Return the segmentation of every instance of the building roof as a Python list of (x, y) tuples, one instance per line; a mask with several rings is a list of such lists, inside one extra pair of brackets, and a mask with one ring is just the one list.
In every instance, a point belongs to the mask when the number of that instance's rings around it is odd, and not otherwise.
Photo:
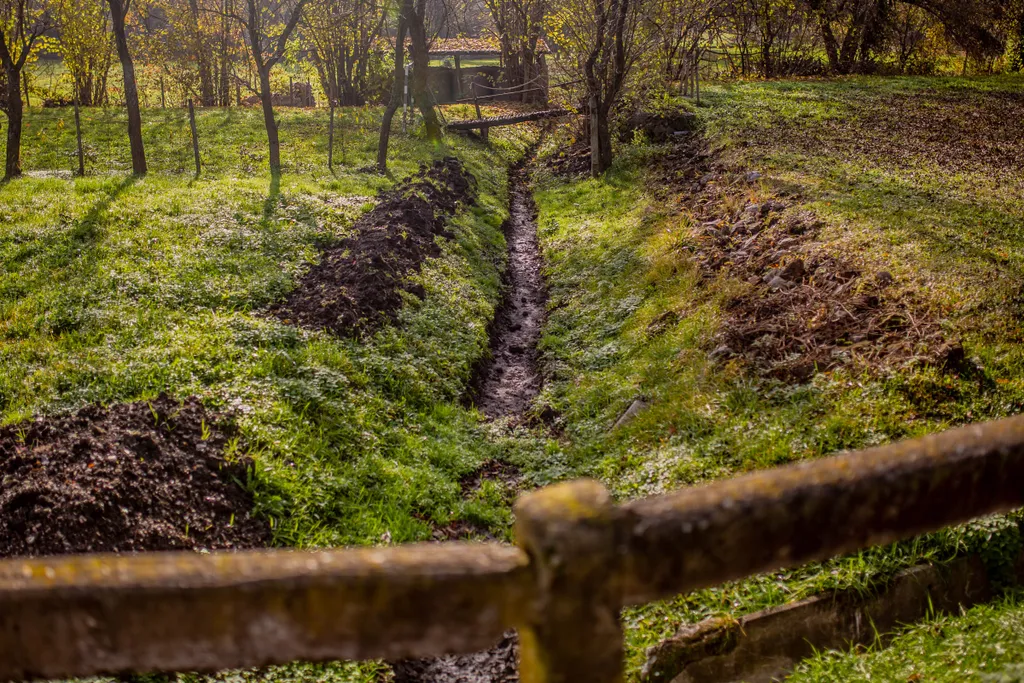
[[(429, 51), (431, 55), (443, 56), (447, 55), (472, 56), (500, 56), (501, 52), (500, 45), (496, 39), (488, 37), (478, 38), (438, 38), (433, 41)], [(537, 46), (537, 54), (548, 54), (550, 51), (544, 39), (538, 39)]]

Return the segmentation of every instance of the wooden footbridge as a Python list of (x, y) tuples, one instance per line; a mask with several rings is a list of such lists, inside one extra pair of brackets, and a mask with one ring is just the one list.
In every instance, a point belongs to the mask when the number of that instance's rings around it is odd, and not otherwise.
[(551, 109), (547, 110), (495, 117), (479, 117), (475, 119), (448, 122), (447, 130), (464, 131), (479, 129), (485, 131), (492, 127), (506, 126), (519, 123), (557, 118), (570, 115), (571, 111), (564, 109)]

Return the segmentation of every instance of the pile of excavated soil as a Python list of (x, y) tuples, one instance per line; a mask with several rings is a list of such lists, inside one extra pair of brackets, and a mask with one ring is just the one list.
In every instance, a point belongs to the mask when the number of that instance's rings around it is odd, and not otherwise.
[(854, 363), (877, 369), (909, 361), (940, 364), (952, 368), (963, 362), (963, 348), (944, 341), (936, 315), (912, 289), (902, 288), (887, 271), (873, 272), (829, 251), (815, 239), (821, 227), (815, 217), (792, 203), (776, 198), (757, 203), (750, 201), (751, 186), (758, 178), (756, 173), (730, 172), (717, 162), (699, 140), (676, 146), (662, 162), (661, 173), (680, 194), (679, 202), (690, 211), (695, 225), (690, 243), (703, 276), (710, 281), (724, 274), (748, 284), (725, 305), (726, 317), (711, 354), (716, 360), (738, 359), (762, 374), (785, 380), (805, 381), (815, 373)]
[(459, 204), (471, 204), (474, 199), (474, 179), (456, 158), (447, 157), (407, 178), (392, 190), (382, 193), (376, 207), (356, 222), (353, 234), (324, 251), (320, 262), (306, 273), (285, 301), (270, 309), (278, 318), (307, 327), (328, 330), (341, 336), (358, 336), (370, 332), (393, 318), (402, 305), (402, 290), (422, 297), (422, 289), (406, 281), (409, 275), (419, 270), (424, 260), (441, 254), (435, 236), (451, 237), (445, 228), (446, 219), (454, 214)]
[(251, 517), (252, 499), (239, 483), (247, 480), (246, 464), (226, 461), (221, 455), (232, 433), (192, 397), (181, 404), (163, 395), (154, 401), (85, 408), (70, 416), (40, 418), (0, 429), (0, 557), (49, 555), (73, 553), (205, 549), (240, 549), (266, 546), (271, 539), (267, 522)]

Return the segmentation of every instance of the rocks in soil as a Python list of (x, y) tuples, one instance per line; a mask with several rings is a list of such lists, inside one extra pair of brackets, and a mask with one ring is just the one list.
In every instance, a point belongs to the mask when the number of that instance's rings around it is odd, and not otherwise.
[(803, 260), (799, 259), (795, 259), (789, 262), (780, 272), (780, 277), (791, 282), (798, 282), (803, 279), (805, 272), (805, 268)]
[(446, 219), (455, 213), (459, 204), (473, 204), (475, 180), (456, 158), (446, 157), (420, 169), (418, 173), (381, 195), (376, 207), (356, 222), (353, 234), (323, 251), (320, 261), (303, 276), (285, 301), (272, 307), (272, 313), (283, 320), (316, 329), (324, 329), (341, 336), (361, 336), (394, 319), (403, 302), (402, 291), (423, 297), (423, 289), (408, 282), (409, 275), (419, 271), (424, 260), (441, 254), (435, 238), (452, 236), (446, 229)]
[(622, 129), (620, 136), (624, 141), (629, 140), (635, 131), (641, 131), (651, 142), (662, 142), (683, 137), (675, 134), (690, 132), (696, 130), (696, 115), (690, 112), (680, 110), (676, 111), (655, 112), (639, 111), (629, 116)]
[(698, 138), (674, 146), (661, 162), (658, 173), (696, 225), (689, 246), (707, 283), (724, 275), (750, 284), (727, 302), (722, 329), (712, 342), (711, 359), (740, 361), (759, 373), (784, 380), (805, 381), (817, 372), (856, 362), (877, 370), (896, 364), (924, 360), (943, 368), (957, 368), (957, 361), (945, 362), (945, 343), (935, 314), (911, 290), (897, 290), (890, 272), (867, 273), (843, 256), (831, 254), (814, 240), (822, 225), (813, 214), (776, 197), (751, 201), (747, 172), (726, 169)]
[(85, 408), (69, 416), (39, 418), (0, 429), (0, 557), (37, 556), (73, 553), (206, 549), (240, 549), (266, 546), (272, 538), (267, 522), (251, 517), (252, 499), (240, 483), (247, 479), (247, 463), (226, 461), (222, 454), (234, 431), (192, 398), (180, 403), (162, 394), (156, 401)]
[(519, 680), (517, 671), (518, 641), (515, 631), (509, 631), (495, 647), (483, 652), (466, 655), (452, 655), (429, 659), (405, 660), (393, 663), (394, 683), (515, 683)]

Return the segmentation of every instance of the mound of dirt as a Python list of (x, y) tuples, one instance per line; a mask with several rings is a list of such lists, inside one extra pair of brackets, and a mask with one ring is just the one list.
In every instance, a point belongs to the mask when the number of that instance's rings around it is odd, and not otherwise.
[(162, 394), (156, 401), (85, 408), (70, 416), (41, 418), (0, 429), (0, 557), (49, 555), (70, 553), (205, 549), (240, 549), (266, 546), (271, 539), (268, 524), (251, 516), (252, 500), (239, 483), (246, 479), (246, 464), (227, 461), (221, 456), (231, 433), (193, 397), (182, 404)]
[(452, 237), (445, 229), (446, 220), (455, 212), (459, 204), (473, 204), (475, 180), (456, 158), (447, 157), (407, 178), (395, 188), (381, 194), (379, 204), (356, 222), (354, 234), (325, 250), (320, 261), (305, 274), (285, 302), (272, 307), (271, 312), (282, 320), (317, 329), (325, 329), (342, 336), (359, 336), (370, 332), (393, 318), (401, 307), (403, 290), (422, 297), (422, 289), (407, 282), (408, 275), (418, 271), (426, 258), (441, 254), (434, 236)]
[(627, 142), (631, 140), (635, 132), (642, 132), (650, 142), (662, 143), (669, 141), (682, 134), (687, 134), (695, 131), (697, 126), (696, 115), (691, 112), (680, 110), (655, 112), (637, 111), (630, 115), (620, 128), (620, 141)]
[(739, 359), (762, 374), (785, 380), (804, 381), (818, 372), (853, 363), (877, 369), (911, 360), (952, 366), (962, 361), (962, 349), (944, 340), (936, 316), (914, 291), (900, 287), (886, 271), (868, 272), (866, 268), (829, 251), (815, 239), (821, 225), (814, 216), (792, 203), (777, 198), (757, 203), (750, 201), (751, 185), (760, 177), (755, 173), (730, 172), (719, 165), (699, 141), (678, 146), (663, 160), (662, 175), (681, 193), (680, 202), (690, 210), (695, 223), (692, 241), (694, 256), (707, 280), (725, 274), (748, 284), (728, 302), (724, 322), (711, 355), (718, 360)]

